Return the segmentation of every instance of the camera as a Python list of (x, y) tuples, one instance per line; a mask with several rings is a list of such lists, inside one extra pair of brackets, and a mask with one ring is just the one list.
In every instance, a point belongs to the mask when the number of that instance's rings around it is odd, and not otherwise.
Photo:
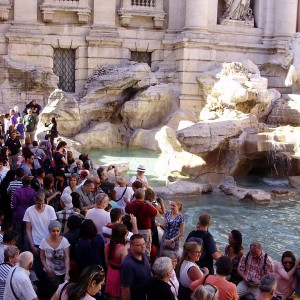
[(157, 203), (160, 204), (163, 202), (163, 199), (162, 199), (158, 197), (156, 200)]
[(126, 213), (122, 218), (122, 222), (126, 221), (130, 221), (131, 220), (131, 216), (130, 215)]
[(115, 165), (112, 165), (111, 168), (114, 169), (115, 167)]

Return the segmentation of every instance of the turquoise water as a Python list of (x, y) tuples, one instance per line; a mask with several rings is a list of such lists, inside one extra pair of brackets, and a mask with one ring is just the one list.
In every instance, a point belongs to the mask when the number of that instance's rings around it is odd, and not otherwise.
[[(299, 220), (300, 208), (300, 199), (282, 199), (269, 205), (259, 206), (249, 202), (240, 202), (217, 191), (211, 194), (189, 197), (179, 197), (183, 204), (183, 211), (186, 221), (186, 228), (185, 237), (191, 230), (195, 229), (199, 215), (203, 212), (208, 212), (212, 218), (212, 225), (210, 229), (220, 248), (223, 252), (227, 241), (227, 237), (232, 229), (238, 229), (243, 233), (244, 247), (247, 250), (252, 240), (258, 240), (262, 243), (264, 251), (268, 253), (275, 261), (279, 260), (282, 253), (286, 250), (291, 250), (300, 258)], [(128, 161), (130, 165), (130, 169), (127, 175), (129, 177), (136, 173), (136, 169), (139, 164), (144, 164), (146, 168), (146, 175), (149, 181), (152, 186), (160, 186), (165, 184), (168, 173), (168, 158), (161, 155), (157, 152), (141, 149), (110, 149), (108, 150), (91, 150), (90, 154), (96, 165), (103, 163)], [(238, 185), (248, 188), (259, 188), (269, 191), (273, 189), (288, 189), (287, 181), (267, 178), (249, 177), (237, 178)], [(164, 199), (167, 206), (168, 206), (168, 199)]]

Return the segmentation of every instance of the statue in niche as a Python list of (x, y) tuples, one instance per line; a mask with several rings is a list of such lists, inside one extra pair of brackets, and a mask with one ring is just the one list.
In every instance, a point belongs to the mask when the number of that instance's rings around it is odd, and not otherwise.
[(223, 18), (233, 20), (238, 20), (245, 21), (252, 20), (253, 18), (252, 10), (250, 7), (250, 0), (225, 0), (225, 12), (223, 16)]

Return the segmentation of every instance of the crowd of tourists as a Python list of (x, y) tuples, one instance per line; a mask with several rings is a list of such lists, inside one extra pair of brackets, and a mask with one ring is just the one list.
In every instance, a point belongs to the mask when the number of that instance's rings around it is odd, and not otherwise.
[[(41, 142), (34, 140), (35, 136), (26, 130), (27, 140), (23, 143), (15, 125), (13, 129), (7, 132), (0, 146), (0, 299), (69, 299), (176, 300), (281, 299), (285, 300), (300, 297), (300, 262), (291, 251), (284, 251), (280, 262), (275, 263), (257, 240), (252, 242), (249, 250), (243, 247), (242, 233), (235, 229), (229, 233), (228, 244), (222, 252), (209, 231), (211, 216), (203, 211), (196, 228), (185, 236), (185, 222), (182, 203), (175, 198), (167, 202), (158, 197), (150, 186), (142, 164), (137, 167), (136, 175), (129, 179), (120, 175), (117, 166), (112, 165), (95, 169), (88, 153), (82, 153), (76, 160), (65, 141), (54, 142), (57, 135), (57, 128), (54, 136), (49, 132)], [(10, 116), (11, 120), (16, 112), (12, 110)], [(28, 108), (28, 117), (33, 112)]]

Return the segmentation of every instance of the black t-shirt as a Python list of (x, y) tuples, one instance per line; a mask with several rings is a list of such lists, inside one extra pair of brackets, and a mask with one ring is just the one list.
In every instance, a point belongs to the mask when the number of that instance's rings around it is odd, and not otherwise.
[(6, 141), (5, 146), (7, 146), (11, 153), (11, 156), (18, 154), (19, 150), (20, 150), (21, 146), (20, 142), (18, 138), (16, 138), (13, 140), (10, 138)]
[(195, 241), (202, 245), (202, 250), (200, 260), (196, 263), (202, 268), (206, 267), (209, 269), (209, 273), (213, 275), (214, 274), (213, 263), (213, 259), (212, 254), (218, 251), (214, 240), (212, 235), (207, 231), (201, 230), (195, 230), (191, 232), (190, 232), (186, 240), (186, 242), (190, 242)]
[(171, 286), (167, 283), (161, 280), (154, 278), (152, 278), (149, 282), (146, 288), (147, 300), (175, 300), (175, 298), (171, 290)]
[(64, 163), (62, 162), (62, 158), (66, 157), (65, 156), (59, 152), (56, 152), (53, 157), (54, 161), (55, 161), (55, 165), (56, 169), (59, 169), (64, 168)]

